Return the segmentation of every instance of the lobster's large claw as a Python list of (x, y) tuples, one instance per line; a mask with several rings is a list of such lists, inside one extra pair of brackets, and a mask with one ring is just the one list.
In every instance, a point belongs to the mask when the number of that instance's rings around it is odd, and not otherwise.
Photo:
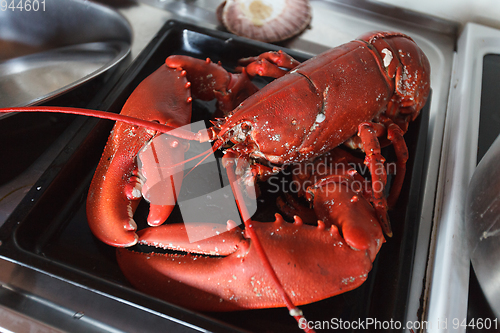
[[(114, 127), (100, 161), (90, 187), (87, 203), (87, 214), (89, 225), (93, 233), (102, 241), (113, 246), (131, 246), (137, 242), (136, 225), (133, 219), (133, 214), (141, 198), (141, 189), (142, 183), (138, 176), (136, 157), (141, 148), (154, 136), (156, 132), (140, 127), (118, 122)], [(185, 76), (179, 71), (162, 66), (145, 79), (133, 92), (122, 109), (122, 114), (170, 125), (175, 127), (190, 124), (191, 114), (190, 92)], [(163, 222), (172, 210), (173, 205), (151, 205), (148, 222), (156, 225)], [(184, 160), (184, 146), (173, 144), (163, 152), (174, 164)], [(165, 82), (178, 83), (172, 84), (169, 91), (164, 90)], [(180, 186), (181, 177), (176, 183)], [(170, 194), (175, 198), (175, 193)]]
[[(138, 289), (146, 293), (179, 305), (201, 311), (226, 311), (285, 306), (281, 297), (276, 291), (274, 283), (262, 267), (262, 263), (256, 252), (251, 239), (246, 239), (240, 229), (234, 229), (199, 243), (188, 243), (185, 239), (179, 239), (179, 234), (184, 232), (183, 225), (177, 224), (152, 228), (140, 233), (140, 243), (153, 244), (184, 251), (178, 254), (161, 254), (133, 252), (126, 249), (117, 249), (118, 262), (127, 279)], [(382, 243), (379, 239), (374, 239), (368, 249), (356, 250), (346, 244), (337, 227), (326, 228), (321, 221), (318, 226), (304, 225), (298, 217), (294, 223), (286, 223), (278, 213), (274, 223), (251, 222), (281, 283), (296, 305), (304, 304), (320, 300), (356, 288), (364, 282), (372, 266), (372, 262)], [(199, 226), (210, 229), (212, 225)]]

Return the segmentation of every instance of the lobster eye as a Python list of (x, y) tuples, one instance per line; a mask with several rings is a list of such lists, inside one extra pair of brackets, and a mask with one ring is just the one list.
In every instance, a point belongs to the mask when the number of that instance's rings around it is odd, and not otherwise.
[(241, 126), (241, 131), (246, 134), (247, 133), (251, 130), (251, 125), (247, 123), (242, 123)]

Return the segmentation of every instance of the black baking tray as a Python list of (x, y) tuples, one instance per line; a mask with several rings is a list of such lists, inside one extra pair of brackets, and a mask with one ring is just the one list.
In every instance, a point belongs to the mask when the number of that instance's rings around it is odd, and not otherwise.
[[(88, 188), (113, 122), (88, 118), (84, 125), (24, 199), (0, 230), (0, 256), (6, 259), (96, 291), (139, 307), (144, 307), (192, 327), (218, 332), (229, 331), (301, 332), (297, 324), (285, 308), (243, 311), (227, 313), (195, 313), (135, 291), (120, 273), (115, 257), (115, 249), (100, 242), (91, 233), (86, 221), (85, 202)], [(382, 322), (398, 321), (405, 322), (409, 290), (421, 211), (426, 166), (425, 153), (429, 114), (428, 103), (405, 136), (410, 155), (404, 185), (396, 208), (389, 213), (394, 234), (382, 247), (366, 282), (359, 288), (329, 299), (300, 307), (308, 320), (315, 325), (321, 322), (322, 331), (355, 331), (351, 329), (339, 329), (332, 324), (341, 322), (358, 322), (370, 318)], [(208, 57), (230, 70), (236, 68), (238, 59), (259, 54), (268, 50), (277, 50), (278, 46), (252, 41), (222, 32), (209, 30), (175, 21), (169, 21), (133, 63), (107, 96), (95, 107), (112, 112), (119, 112), (130, 93), (144, 78), (165, 62), (165, 58), (172, 54), (184, 54), (203, 59)], [(214, 104), (194, 103), (194, 117), (202, 119)], [(307, 59), (307, 55), (285, 50), (300, 61)], [(148, 207), (141, 203), (136, 216), (144, 213)], [(392, 147), (383, 149), (390, 160), (393, 155)], [(265, 84), (267, 80), (259, 78), (257, 84)], [(378, 331), (373, 326), (363, 331)]]

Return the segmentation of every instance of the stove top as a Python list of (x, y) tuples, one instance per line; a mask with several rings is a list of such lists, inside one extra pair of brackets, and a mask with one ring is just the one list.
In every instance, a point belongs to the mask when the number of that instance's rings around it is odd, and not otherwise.
[[(469, 280), (469, 264), (466, 251), (461, 248), (463, 234), (457, 222), (462, 217), (456, 208), (480, 153), (475, 147), (481, 139), (462, 140), (457, 135), (470, 132), (469, 126), (479, 126), (479, 112), (471, 112), (472, 107), (481, 104), (479, 95), (482, 67), (477, 64), (493, 60), (487, 54), (499, 55), (498, 51), (487, 48), (497, 40), (494, 30), (475, 25), (468, 25), (461, 35), (455, 50), (456, 36), (454, 26), (437, 22), (429, 28), (422, 28), (416, 15), (404, 22), (397, 8), (367, 9), (356, 1), (312, 1), (314, 20), (312, 27), (302, 36), (288, 42), (285, 46), (304, 52), (308, 56), (348, 41), (369, 30), (397, 30), (411, 35), (429, 57), (432, 70), (432, 97), (429, 106), (426, 148), (422, 159), (425, 166), (420, 197), (422, 209), (412, 245), (415, 254), (407, 275), (405, 320), (412, 322), (423, 320), (436, 322), (441, 318), (466, 318)], [(112, 256), (105, 246), (93, 244), (89, 253), (96, 258), (96, 266), (86, 261), (81, 262), (90, 272), (81, 272), (78, 267), (53, 268), (47, 261), (61, 260), (74, 254), (52, 248), (50, 236), (26, 247), (45, 258), (41, 264), (29, 259), (23, 262), (15, 261), (18, 255), (11, 252), (12, 248), (5, 247), (6, 239), (0, 239), (0, 250), (3, 248), (0, 274), (2, 305), (23, 313), (34, 319), (50, 323), (56, 328), (87, 332), (107, 330), (119, 331), (137, 327), (142, 331), (157, 331), (158, 327), (180, 331), (199, 331), (210, 327), (214, 332), (237, 329), (222, 319), (185, 311), (174, 306), (164, 312), (164, 302), (149, 299), (145, 302), (141, 295), (130, 293), (126, 284), (109, 263)], [(182, 17), (183, 6), (198, 6), (204, 16), (212, 5), (210, 0), (196, 4), (165, 1), (154, 4), (161, 7), (170, 2), (174, 12), (189, 23), (193, 19), (189, 17)], [(29, 193), (25, 201), (40, 200), (42, 192), (51, 184), (42, 180)], [(75, 132), (97, 126), (92, 120), (80, 120), (70, 131), (72, 140)], [(64, 143), (50, 159), (68, 158)], [(94, 267), (108, 266), (108, 270), (96, 279), (91, 272)], [(204, 26), (215, 32), (219, 29), (214, 22), (203, 22)], [(132, 15), (133, 7), (122, 8), (124, 15)], [(84, 247), (93, 242), (84, 236), (80, 246)], [(40, 307), (44, 307), (48, 317), (37, 314)], [(66, 227), (60, 230), (56, 228), (49, 232), (72, 232)], [(465, 171), (457, 171), (454, 166), (465, 165)], [(480, 50), (479, 58), (471, 54), (471, 50)], [(170, 18), (168, 12), (161, 12), (158, 16)], [(150, 13), (150, 8), (139, 5), (137, 7)], [(72, 212), (84, 218), (83, 211)], [(22, 311), (16, 304), (27, 304)], [(491, 125), (494, 121), (490, 119), (483, 122)], [(473, 79), (461, 79), (466, 74)], [(464, 156), (455, 152), (464, 150)], [(451, 204), (450, 197), (458, 200)], [(11, 210), (4, 214), (11, 217)], [(100, 107), (98, 102), (91, 107)], [(483, 37), (470, 37), (476, 34)]]

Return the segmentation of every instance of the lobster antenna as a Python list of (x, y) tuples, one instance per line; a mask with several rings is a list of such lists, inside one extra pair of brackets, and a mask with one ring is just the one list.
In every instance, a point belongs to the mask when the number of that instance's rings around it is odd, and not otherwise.
[[(288, 294), (285, 290), (269, 260), (267, 255), (253, 226), (250, 214), (244, 202), (243, 195), (240, 188), (236, 185), (237, 179), (236, 175), (232, 166), (225, 168), (229, 171), (227, 173), (236, 202), (240, 214), (245, 226), (245, 230), (253, 241), (253, 245), (255, 248), (262, 263), (264, 268), (269, 275), (273, 282), (277, 291), (281, 297), (289, 311), (289, 314), (296, 319), (299, 324), (305, 321), (302, 311), (296, 307)], [(306, 326), (305, 331), (308, 332), (314, 332), (313, 330)]]
[[(170, 166), (168, 167), (172, 168), (186, 164), (186, 163), (197, 159), (203, 157), (201, 161), (200, 161), (185, 174), (184, 177), (185, 178), (197, 167), (204, 161), (213, 153), (217, 150), (222, 146), (222, 142), (221, 144), (219, 140), (217, 141), (216, 141), (212, 147), (207, 150), (189, 158), (184, 160), (183, 161)], [(167, 133), (165, 134), (169, 135), (171, 134)]]
[(213, 153), (219, 149), (222, 145), (222, 141), (221, 140), (217, 140), (212, 147), (208, 150), (202, 153), (188, 159), (182, 162), (177, 164), (178, 165), (184, 164), (184, 163), (195, 159), (202, 156), (203, 154), (207, 154), (201, 160), (184, 175), (184, 179), (186, 177), (196, 168), (204, 161), (209, 157), (211, 153)]
[(184, 177), (184, 178), (194, 169), (198, 166), (215, 151), (213, 148), (211, 148), (199, 154), (189, 158), (183, 161), (170, 166), (171, 168), (183, 165), (187, 163), (188, 162), (192, 161), (201, 157), (203, 157), (203, 159), (199, 162), (192, 168), (190, 170)]
[[(178, 138), (195, 141), (201, 141), (205, 139), (201, 133), (195, 133), (175, 127), (120, 114), (113, 113), (105, 111), (68, 107), (57, 107), (47, 106), (45, 107), (26, 107), (0, 108), (0, 113), (25, 112), (40, 112), (59, 113), (79, 115), (88, 116), (103, 119), (112, 120), (143, 127), (173, 136)], [(223, 145), (217, 141), (212, 148), (208, 149), (208, 150), (174, 165), (171, 167), (179, 166), (203, 156), (205, 157), (193, 167), (185, 176), (187, 176), (192, 170), (198, 166), (215, 151)], [(176, 133), (168, 133), (174, 129)]]
[(43, 112), (60, 113), (80, 115), (89, 116), (97, 118), (112, 120), (139, 126), (154, 130), (162, 133), (166, 133), (175, 129), (176, 133), (171, 135), (180, 138), (190, 140), (199, 141), (201, 137), (200, 133), (195, 133), (175, 127), (145, 120), (129, 116), (104, 111), (67, 107), (17, 107), (15, 108), (8, 108), (0, 109), (0, 113), (21, 112)]

